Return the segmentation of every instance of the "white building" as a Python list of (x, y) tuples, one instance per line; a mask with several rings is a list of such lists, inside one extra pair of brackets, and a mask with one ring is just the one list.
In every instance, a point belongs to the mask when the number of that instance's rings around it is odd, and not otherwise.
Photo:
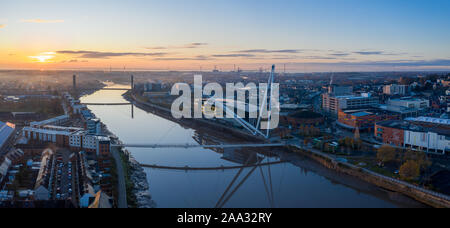
[(429, 100), (418, 98), (402, 98), (400, 99), (392, 99), (388, 101), (388, 105), (392, 106), (396, 106), (403, 107), (410, 109), (425, 109), (430, 107), (430, 103)]
[(408, 86), (404, 85), (399, 85), (393, 84), (391, 85), (387, 85), (383, 87), (383, 93), (389, 95), (404, 95), (406, 94), (408, 90)]
[(339, 110), (354, 109), (369, 108), (378, 105), (379, 101), (378, 97), (374, 97), (369, 94), (363, 94), (359, 96), (355, 95), (340, 96), (336, 96), (329, 94), (325, 94), (322, 96), (323, 104), (323, 109), (327, 112), (338, 115)]
[(72, 133), (69, 137), (69, 146), (72, 148), (81, 148), (82, 146), (83, 137), (84, 133), (83, 131), (79, 131), (79, 132)]
[(423, 132), (419, 131), (405, 130), (404, 133), (404, 141), (405, 147), (419, 148), (429, 153), (435, 153), (444, 154), (450, 150), (450, 138), (444, 135), (437, 132)]

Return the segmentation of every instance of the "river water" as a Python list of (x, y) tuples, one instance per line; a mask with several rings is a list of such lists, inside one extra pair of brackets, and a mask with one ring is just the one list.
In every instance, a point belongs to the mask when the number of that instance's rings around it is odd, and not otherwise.
[[(291, 162), (255, 168), (251, 167), (243, 169), (208, 171), (183, 171), (146, 168), (151, 195), (159, 208), (211, 208), (219, 205), (228, 208), (268, 208), (273, 207), (292, 208), (311, 208), (372, 207), (381, 208), (404, 207), (423, 207), (423, 205), (402, 195), (385, 191), (357, 179), (335, 173), (305, 158), (294, 155), (288, 155), (280, 149), (264, 149), (280, 156), (288, 156)], [(141, 109), (134, 107), (134, 119), (131, 106), (89, 106), (93, 113), (107, 125), (108, 129), (119, 137), (122, 142), (129, 144), (154, 144), (158, 143), (167, 144), (193, 144), (210, 140), (217, 140), (206, 133), (187, 128)], [(264, 159), (262, 163), (279, 161), (278, 156), (264, 156), (263, 150), (259, 151), (243, 149), (212, 150), (206, 149), (143, 149), (127, 148), (141, 164), (177, 167), (206, 167), (239, 166), (246, 161), (252, 161), (256, 153), (259, 158)], [(81, 98), (82, 102), (91, 103), (122, 103), (127, 101), (122, 97), (123, 91), (102, 90)], [(228, 186), (236, 179), (231, 187)]]

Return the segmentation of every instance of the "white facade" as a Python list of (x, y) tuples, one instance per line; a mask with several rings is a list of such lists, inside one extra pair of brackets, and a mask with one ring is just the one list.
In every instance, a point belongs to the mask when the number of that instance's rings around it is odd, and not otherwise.
[(439, 135), (438, 133), (430, 132), (417, 132), (405, 130), (404, 132), (405, 134), (404, 139), (405, 147), (417, 147), (427, 152), (436, 153), (440, 153), (445, 154), (446, 150), (450, 150), (450, 138), (443, 135)]
[(85, 135), (83, 142), (83, 148), (86, 149), (96, 150), (97, 149), (97, 145), (98, 139), (97, 141), (97, 136), (93, 135)]
[(405, 95), (407, 93), (408, 87), (405, 85), (398, 85), (394, 84), (392, 85), (388, 85), (383, 87), (383, 93), (389, 95)]
[(75, 133), (69, 136), (69, 146), (72, 147), (77, 147), (81, 148), (82, 145), (83, 135), (80, 131), (79, 133)]
[(323, 102), (323, 109), (328, 112), (336, 114), (340, 111), (338, 110), (352, 109), (367, 108), (375, 106), (379, 104), (379, 100), (378, 97), (373, 97), (369, 94), (358, 96), (353, 95), (347, 96), (334, 96), (330, 94), (325, 94), (322, 96)]
[(430, 107), (430, 103), (429, 100), (416, 98), (418, 99), (411, 98), (407, 98), (405, 99), (393, 99), (388, 101), (388, 105), (392, 106), (396, 106), (403, 107), (410, 109), (425, 109)]

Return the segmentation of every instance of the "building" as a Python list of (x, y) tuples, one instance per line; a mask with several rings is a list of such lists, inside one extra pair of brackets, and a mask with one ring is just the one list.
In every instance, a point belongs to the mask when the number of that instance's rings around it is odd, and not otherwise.
[(426, 109), (430, 107), (430, 103), (429, 100), (420, 98), (414, 98), (409, 97), (405, 98), (397, 99), (392, 99), (387, 102), (387, 104), (388, 106), (401, 107), (409, 109), (420, 109), (418, 110)]
[(388, 120), (396, 120), (401, 117), (396, 114), (384, 111), (372, 109), (373, 110), (355, 110), (339, 111), (337, 124), (342, 127), (354, 130), (358, 128), (360, 130), (364, 130), (373, 131), (375, 123)]
[(88, 207), (91, 208), (97, 208), (97, 209), (101, 208), (103, 209), (108, 208), (112, 208), (112, 198), (102, 191), (100, 191), (96, 194), (94, 202)]
[(389, 95), (406, 95), (408, 91), (408, 86), (404, 85), (401, 85), (394, 84), (390, 85), (387, 85), (383, 87), (383, 93)]
[(43, 126), (50, 125), (54, 125), (58, 126), (63, 125), (70, 121), (70, 117), (67, 115), (64, 115), (60, 116), (42, 121), (38, 122), (31, 122), (30, 125), (32, 127), (38, 128)]
[(83, 120), (86, 121), (90, 119), (95, 118), (94, 114), (91, 114), (93, 113), (89, 110), (82, 110), (81, 113)]
[(50, 193), (49, 189), (51, 189), (53, 180), (53, 178), (55, 171), (55, 167), (56, 163), (54, 153), (49, 149), (48, 149), (43, 152), (41, 160), (39, 172), (36, 180), (35, 189), (34, 187), (35, 191), (34, 199), (37, 200), (49, 200), (50, 198)]
[(15, 125), (11, 123), (6, 122), (6, 123), (0, 121), (0, 156), (5, 155), (11, 149), (12, 143), (13, 138), (14, 140), (15, 129)]
[(299, 111), (301, 112), (292, 113), (294, 114), (284, 116), (280, 116), (280, 121), (281, 125), (285, 126), (289, 126), (294, 128), (298, 128), (302, 125), (319, 125), (324, 123), (324, 116), (318, 113), (317, 113), (310, 111)]
[(337, 96), (330, 94), (326, 94), (322, 95), (322, 100), (323, 102), (322, 106), (325, 111), (331, 114), (338, 115), (340, 110), (353, 110), (357, 109), (370, 108), (379, 104), (379, 97), (374, 97), (369, 93), (364, 94), (359, 95), (361, 96), (353, 95), (341, 96)]
[(0, 184), (2, 183), (4, 179), (7, 175), (8, 171), (10, 168), (12, 164), (12, 162), (9, 158), (5, 157), (2, 163), (0, 163)]
[(54, 126), (50, 125), (42, 126), (38, 126), (34, 125), (34, 127), (27, 127), (23, 128), (23, 136), (27, 138), (28, 140), (54, 144), (61, 147), (67, 147), (67, 148), (71, 146), (71, 137), (73, 134), (77, 134), (84, 129), (79, 128), (67, 127)]
[(422, 150), (428, 153), (443, 154), (448, 154), (450, 151), (450, 130), (445, 129), (438, 127), (424, 127), (408, 121), (400, 121), (386, 121), (377, 123), (375, 129), (375, 137), (382, 141), (385, 144), (406, 148), (409, 148), (417, 150)]
[(102, 129), (101, 121), (99, 119), (93, 118), (92, 119), (88, 119), (86, 122), (86, 128), (89, 134), (92, 134), (101, 135)]
[(420, 117), (416, 118), (410, 118), (406, 119), (407, 121), (420, 123), (425, 124), (429, 124), (440, 125), (450, 127), (450, 119), (435, 118), (427, 117)]
[(349, 95), (353, 94), (353, 87), (351, 86), (342, 86), (332, 85), (328, 87), (328, 93), (337, 96)]
[(48, 125), (44, 126), (27, 127), (23, 128), (23, 136), (29, 140), (44, 143), (52, 143), (60, 147), (70, 148), (73, 151), (78, 151), (85, 150), (86, 152), (95, 153), (98, 157), (102, 154), (109, 154), (109, 149), (103, 148), (110, 145), (110, 141), (109, 137), (101, 136), (94, 134), (90, 134), (82, 128), (64, 127)]

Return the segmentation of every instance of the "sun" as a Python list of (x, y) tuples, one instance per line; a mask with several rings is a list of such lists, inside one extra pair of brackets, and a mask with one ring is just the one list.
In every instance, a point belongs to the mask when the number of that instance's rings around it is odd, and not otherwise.
[(51, 61), (48, 61), (52, 59), (56, 56), (53, 56), (57, 53), (53, 52), (43, 52), (45, 53), (40, 53), (40, 55), (34, 56), (30, 56), (28, 57), (36, 61), (36, 62), (43, 63), (47, 63)]

